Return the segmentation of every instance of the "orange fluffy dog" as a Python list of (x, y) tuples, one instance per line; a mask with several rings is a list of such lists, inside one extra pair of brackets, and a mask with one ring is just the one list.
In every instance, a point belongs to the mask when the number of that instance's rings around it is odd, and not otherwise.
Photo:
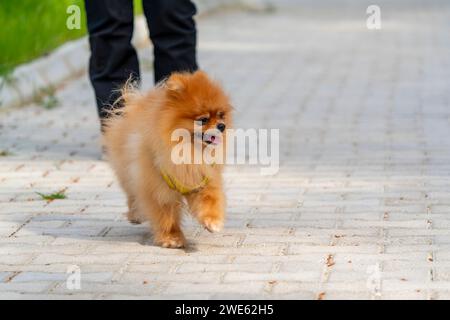
[[(109, 118), (105, 125), (104, 140), (110, 162), (128, 199), (128, 218), (131, 222), (138, 223), (149, 220), (153, 228), (154, 242), (162, 247), (177, 248), (185, 246), (186, 241), (180, 226), (184, 197), (191, 213), (211, 232), (220, 231), (224, 222), (225, 199), (222, 187), (222, 164), (192, 163), (174, 163), (172, 150), (179, 141), (173, 141), (172, 134), (176, 129), (185, 129), (189, 134), (189, 145), (195, 148), (225, 147), (225, 134), (221, 134), (231, 123), (231, 106), (228, 98), (219, 85), (213, 81), (201, 70), (194, 73), (175, 73), (165, 82), (144, 95), (125, 88), (123, 92), (124, 106)], [(196, 126), (201, 128), (199, 136)]]

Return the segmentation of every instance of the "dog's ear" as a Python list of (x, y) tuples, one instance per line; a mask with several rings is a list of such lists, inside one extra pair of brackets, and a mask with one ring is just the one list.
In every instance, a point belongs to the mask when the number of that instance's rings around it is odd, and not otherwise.
[(175, 93), (179, 93), (184, 90), (185, 86), (185, 77), (183, 74), (179, 73), (173, 73), (166, 82), (166, 86), (168, 90), (173, 92)]

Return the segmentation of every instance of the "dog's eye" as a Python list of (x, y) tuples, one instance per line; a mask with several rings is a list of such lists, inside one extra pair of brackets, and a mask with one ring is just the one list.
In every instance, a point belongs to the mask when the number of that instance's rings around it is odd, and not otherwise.
[(209, 119), (208, 117), (203, 117), (196, 119), (196, 121), (201, 123), (202, 125), (206, 125), (204, 124), (208, 123)]

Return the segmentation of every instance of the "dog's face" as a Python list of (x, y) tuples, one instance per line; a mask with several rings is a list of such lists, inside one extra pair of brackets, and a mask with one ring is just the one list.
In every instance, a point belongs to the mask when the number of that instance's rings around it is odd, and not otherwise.
[(202, 71), (198, 71), (192, 74), (184, 73), (177, 73), (172, 75), (167, 81), (165, 85), (167, 92), (167, 105), (164, 111), (167, 119), (170, 132), (177, 129), (185, 129), (189, 131), (193, 140), (196, 138), (202, 142), (204, 146), (209, 145), (218, 145), (225, 142), (225, 130), (231, 126), (231, 114), (232, 108), (228, 98), (220, 86), (215, 82), (209, 79), (207, 75)]

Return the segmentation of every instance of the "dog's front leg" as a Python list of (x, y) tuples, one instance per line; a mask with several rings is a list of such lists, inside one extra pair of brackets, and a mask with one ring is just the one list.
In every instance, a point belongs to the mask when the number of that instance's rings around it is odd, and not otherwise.
[(211, 232), (218, 232), (223, 228), (225, 215), (225, 197), (221, 185), (208, 184), (205, 188), (198, 192), (187, 196), (187, 200), (190, 210), (196, 217), (201, 224), (204, 225), (207, 230)]

